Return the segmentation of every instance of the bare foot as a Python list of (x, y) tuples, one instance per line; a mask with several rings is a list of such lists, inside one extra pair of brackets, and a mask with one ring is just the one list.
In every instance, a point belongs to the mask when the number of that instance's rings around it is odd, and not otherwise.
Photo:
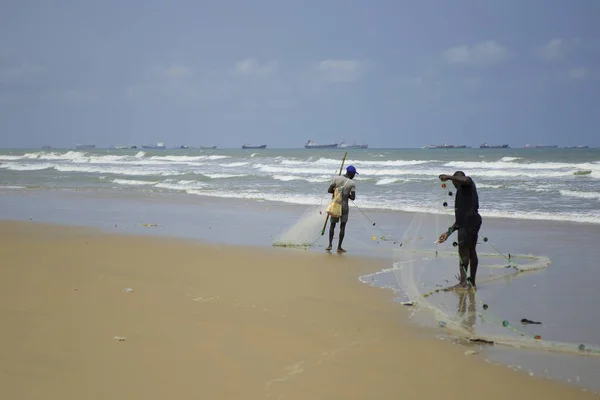
[(477, 289), (476, 285), (472, 282), (471, 278), (467, 278), (467, 282), (466, 286), (470, 289), (471, 287), (475, 292)]
[(331, 245), (329, 246), (325, 249), (327, 251), (331, 251), (332, 250), (332, 246)]
[(342, 248), (338, 248), (337, 251), (337, 253), (344, 253), (347, 251)]

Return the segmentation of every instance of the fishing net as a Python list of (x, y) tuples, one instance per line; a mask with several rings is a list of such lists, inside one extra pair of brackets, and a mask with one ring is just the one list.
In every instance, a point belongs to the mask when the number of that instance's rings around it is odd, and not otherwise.
[(323, 212), (323, 205), (315, 205), (308, 207), (305, 211), (292, 226), (283, 231), (273, 242), (273, 246), (284, 247), (307, 247), (311, 246), (321, 237), (321, 233), (325, 220), (326, 216)]
[[(276, 237), (272, 245), (278, 247), (293, 247), (318, 249), (327, 247), (331, 225), (331, 219), (327, 214), (327, 206), (332, 194), (326, 194), (318, 205), (309, 206), (299, 218)], [(399, 238), (393, 235), (388, 231), (383, 230), (361, 209), (353, 201), (349, 201), (350, 210), (349, 221), (342, 247), (350, 249), (353, 254), (365, 254), (389, 257), (393, 250), (400, 242)], [(337, 246), (339, 240), (340, 224), (338, 223), (335, 228), (332, 245)]]
[(416, 214), (408, 226), (402, 238), (402, 244), (393, 251), (393, 267), (388, 273), (392, 275), (395, 288), (400, 292), (405, 305), (413, 307), (414, 313), (436, 324), (446, 333), (462, 341), (486, 344), (491, 344), (575, 354), (600, 355), (600, 349), (594, 345), (579, 343), (565, 343), (542, 338), (540, 327), (535, 321), (505, 319), (506, 310), (497, 310), (494, 306), (494, 297), (501, 295), (508, 295), (507, 286), (511, 281), (525, 275), (543, 271), (550, 266), (551, 260), (544, 256), (513, 254), (504, 254), (488, 241), (482, 228), (477, 246), (479, 262), (477, 277), (477, 291), (470, 289), (449, 290), (458, 283), (459, 261), (455, 234), (442, 244), (436, 244), (438, 236), (454, 221), (449, 211), (445, 209), (436, 215)]
[[(325, 233), (326, 227), (325, 223), (328, 222), (327, 212), (327, 208), (329, 201), (325, 202), (325, 198), (332, 195), (324, 194), (319, 205), (309, 206), (302, 216), (298, 219), (296, 223), (284, 231), (273, 241), (272, 245), (279, 247), (309, 247), (314, 245)], [(336, 175), (340, 176), (348, 153), (345, 153), (340, 166), (339, 171), (332, 175), (332, 180)]]
[[(477, 249), (479, 263), (477, 277), (477, 291), (472, 289), (449, 290), (458, 283), (459, 262), (456, 232), (444, 244), (437, 244), (437, 238), (454, 222), (454, 213), (450, 203), (454, 193), (442, 183), (439, 208), (435, 214), (416, 213), (400, 224), (406, 227), (404, 234), (398, 237), (388, 231), (398, 230), (387, 220), (388, 228), (383, 229), (355, 204), (351, 202), (352, 230), (346, 233), (344, 244), (354, 252), (367, 250), (372, 256), (378, 252), (393, 259), (392, 267), (361, 278), (363, 282), (394, 289), (403, 296), (404, 304), (413, 308), (413, 316), (419, 316), (434, 323), (447, 334), (462, 341), (483, 344), (490, 344), (571, 354), (600, 356), (600, 348), (596, 345), (584, 343), (570, 343), (542, 338), (540, 326), (534, 321), (515, 318), (523, 304), (517, 304), (517, 312), (508, 312), (502, 307), (496, 307), (495, 298), (510, 296), (509, 285), (513, 280), (536, 273), (543, 273), (551, 264), (551, 260), (546, 256), (527, 254), (510, 254), (499, 249), (486, 237), (485, 224), (479, 234)], [(273, 246), (299, 247), (320, 246), (327, 242), (329, 225), (325, 226), (327, 201), (322, 201), (320, 205), (310, 206), (294, 225), (283, 232), (274, 242)]]

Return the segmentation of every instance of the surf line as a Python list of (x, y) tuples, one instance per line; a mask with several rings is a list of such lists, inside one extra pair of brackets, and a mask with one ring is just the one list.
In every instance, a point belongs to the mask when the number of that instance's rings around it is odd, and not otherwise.
[[(346, 152), (345, 151), (344, 155), (338, 174), (338, 176), (341, 176), (341, 173), (343, 169), (346, 159), (348, 153)], [(325, 232), (328, 220), (329, 220), (329, 214), (327, 214), (326, 217), (321, 233), (321, 236), (323, 236)], [(334, 193), (332, 196), (332, 200), (334, 197)]]

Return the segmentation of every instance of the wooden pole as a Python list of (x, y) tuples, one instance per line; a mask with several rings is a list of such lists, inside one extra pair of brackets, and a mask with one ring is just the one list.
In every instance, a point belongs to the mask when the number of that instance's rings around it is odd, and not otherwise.
[[(347, 154), (347, 152), (345, 152), (340, 168), (338, 175), (339, 176), (341, 176), (341, 173), (343, 169), (344, 164), (346, 160)], [(327, 214), (325, 222), (322, 229), (321, 235), (324, 235), (326, 229), (327, 223), (329, 219), (329, 214)], [(333, 193), (332, 196), (332, 200), (334, 196), (334, 194)]]

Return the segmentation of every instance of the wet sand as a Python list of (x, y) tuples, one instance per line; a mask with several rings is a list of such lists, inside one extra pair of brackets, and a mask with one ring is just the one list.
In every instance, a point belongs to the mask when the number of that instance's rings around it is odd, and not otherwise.
[(178, 239), (102, 233), (96, 230), (22, 222), (0, 222), (2, 254), (0, 289), (0, 314), (4, 323), (0, 335), (0, 397), (7, 399), (278, 399), (350, 399), (447, 398), (531, 399), (598, 398), (592, 394), (554, 381), (530, 377), (483, 361), (481, 356), (464, 356), (465, 348), (429, 339), (406, 321), (407, 309), (392, 301), (393, 293), (359, 283), (357, 276), (388, 266), (383, 260), (298, 251), (213, 245)]

